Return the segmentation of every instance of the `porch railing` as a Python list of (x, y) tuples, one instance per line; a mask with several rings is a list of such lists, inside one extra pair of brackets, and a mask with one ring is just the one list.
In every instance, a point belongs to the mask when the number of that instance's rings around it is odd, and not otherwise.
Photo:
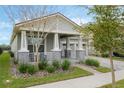
[[(36, 62), (36, 53), (32, 52), (30, 53), (29, 54), (29, 61), (32, 62)], [(45, 60), (46, 58), (46, 54), (45, 56), (44, 52), (37, 53), (39, 54), (39, 60)]]
[[(39, 60), (53, 60), (53, 52), (49, 52), (43, 53), (45, 52), (40, 52), (39, 55)], [(72, 51), (71, 50), (68, 54), (66, 51), (61, 51), (61, 58), (69, 58), (76, 59), (76, 52)], [(31, 52), (30, 54), (29, 52), (29, 61), (32, 62), (36, 62), (36, 53)], [(67, 54), (66, 55), (66, 53), (67, 53)]]

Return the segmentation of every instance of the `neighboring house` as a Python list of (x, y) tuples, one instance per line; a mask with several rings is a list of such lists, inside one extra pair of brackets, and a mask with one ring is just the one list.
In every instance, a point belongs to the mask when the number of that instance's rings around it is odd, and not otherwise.
[[(78, 26), (75, 22), (71, 21), (71, 20), (60, 13), (55, 13), (53, 14), (39, 18), (27, 21), (16, 24), (15, 25), (11, 39), (11, 49), (15, 54), (15, 58), (20, 62), (34, 62), (35, 58), (33, 57), (35, 54), (35, 49), (33, 52), (33, 48), (32, 39), (30, 35), (30, 32), (37, 33), (39, 30), (41, 34), (44, 33), (48, 33), (47, 37), (45, 39), (41, 44), (39, 50), (39, 56), (42, 60), (42, 58), (46, 58), (48, 60), (55, 60), (55, 59), (59, 60), (63, 58), (66, 58), (78, 60), (83, 60), (86, 54), (86, 52), (84, 48), (83, 49), (83, 44), (85, 44), (85, 42), (82, 42), (82, 38), (81, 35), (78, 30), (75, 29), (76, 26)], [(32, 24), (32, 25), (37, 27), (37, 23), (39, 23), (41, 24), (41, 28), (39, 29), (32, 29), (30, 25), (27, 24)], [(41, 29), (42, 28), (43, 28), (42, 22), (45, 21), (46, 20), (48, 21), (47, 27), (46, 25), (43, 32)], [(36, 37), (35, 35), (34, 38)], [(40, 20), (41, 22), (39, 22)]]
[(88, 52), (85, 54), (90, 55), (96, 55), (96, 51), (94, 47), (92, 38), (89, 38), (86, 43), (86, 47), (84, 48), (86, 48), (86, 52)]

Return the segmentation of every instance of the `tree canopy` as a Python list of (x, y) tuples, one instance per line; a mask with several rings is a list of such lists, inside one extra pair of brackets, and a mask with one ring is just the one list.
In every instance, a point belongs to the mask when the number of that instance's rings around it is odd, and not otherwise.
[(94, 6), (89, 9), (89, 12), (90, 10), (89, 14), (93, 14), (94, 15), (93, 19), (94, 17), (94, 22), (90, 23), (86, 28), (92, 32), (93, 36), (94, 45), (96, 49), (96, 50), (103, 51), (107, 51), (112, 50), (121, 49), (121, 47), (123, 43), (123, 41), (124, 31), (120, 29), (123, 27), (123, 8), (118, 6)]

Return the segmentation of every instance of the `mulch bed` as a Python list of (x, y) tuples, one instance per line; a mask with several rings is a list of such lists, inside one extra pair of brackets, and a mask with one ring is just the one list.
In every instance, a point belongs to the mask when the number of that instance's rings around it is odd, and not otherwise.
[(70, 69), (66, 71), (64, 71), (61, 69), (56, 70), (54, 73), (48, 73), (48, 72), (44, 70), (40, 70), (35, 73), (32, 75), (28, 73), (20, 73), (18, 69), (18, 63), (16, 66), (12, 61), (11, 64), (11, 70), (10, 68), (11, 73), (14, 78), (22, 78), (35, 77), (43, 77), (48, 76), (59, 73), (68, 73), (73, 72), (73, 69)]

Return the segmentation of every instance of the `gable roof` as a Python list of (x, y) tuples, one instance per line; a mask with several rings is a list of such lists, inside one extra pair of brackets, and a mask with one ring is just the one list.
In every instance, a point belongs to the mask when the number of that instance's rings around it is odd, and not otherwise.
[(36, 18), (29, 20), (18, 23), (15, 24), (15, 26), (22, 26), (20, 25), (31, 23), (31, 22), (40, 20), (41, 21), (43, 19), (54, 16), (58, 16), (56, 15), (60, 16), (65, 19), (69, 22), (74, 25), (79, 26), (79, 25), (64, 15), (62, 13), (58, 12), (56, 13), (50, 14), (42, 17)]

